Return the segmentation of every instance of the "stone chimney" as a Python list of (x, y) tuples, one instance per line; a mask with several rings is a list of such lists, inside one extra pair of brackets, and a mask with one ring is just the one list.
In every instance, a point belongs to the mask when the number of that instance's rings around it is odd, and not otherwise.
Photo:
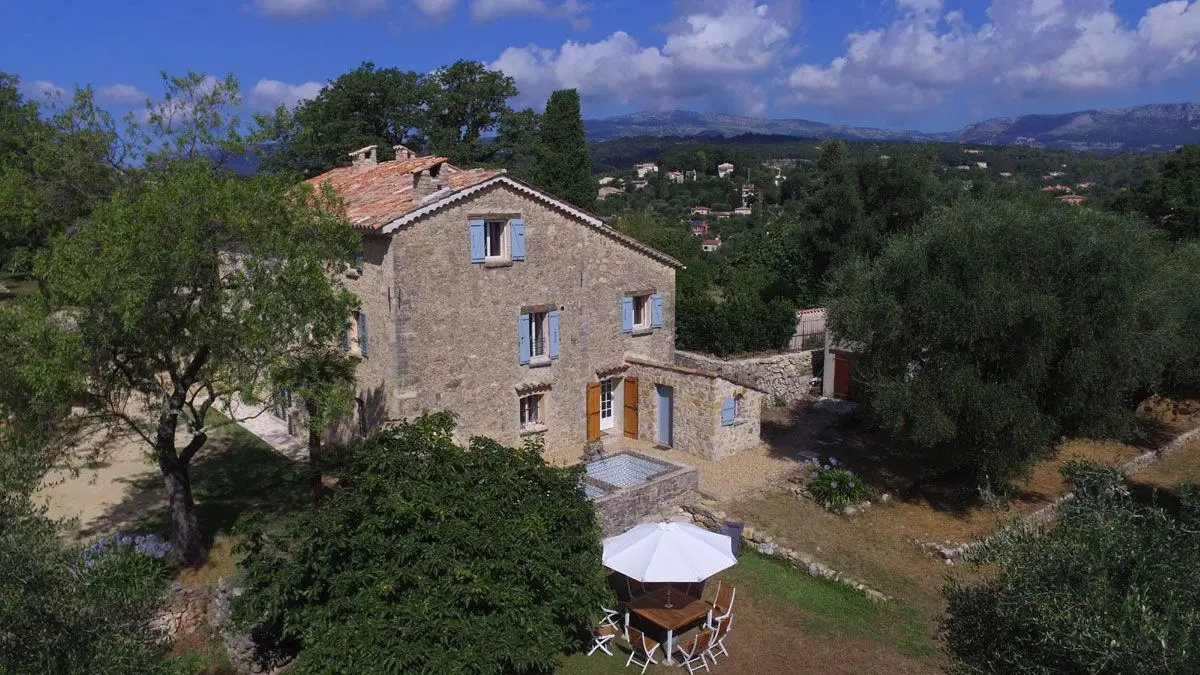
[(418, 205), (428, 196), (443, 188), (443, 183), (440, 177), (441, 164), (438, 164), (426, 169), (412, 174), (413, 178), (413, 202)]
[(377, 145), (370, 145), (348, 154), (352, 159), (352, 166), (357, 167), (375, 166), (377, 163)]
[(396, 161), (402, 161), (420, 156), (417, 153), (405, 146), (397, 144), (393, 146)]

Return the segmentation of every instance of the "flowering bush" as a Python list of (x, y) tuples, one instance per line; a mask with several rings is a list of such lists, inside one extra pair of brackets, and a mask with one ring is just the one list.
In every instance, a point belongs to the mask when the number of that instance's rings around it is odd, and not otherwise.
[(158, 560), (164, 560), (170, 553), (172, 546), (157, 535), (151, 534), (136, 534), (120, 533), (116, 535), (98, 540), (83, 550), (84, 567), (91, 570), (103, 556), (110, 553), (127, 551)]
[(811, 459), (808, 463), (811, 468), (807, 486), (809, 491), (817, 500), (828, 508), (836, 510), (862, 502), (867, 497), (868, 491), (866, 483), (858, 476), (848, 469), (841, 467), (836, 459), (830, 458), (828, 463), (822, 464), (818, 459)]

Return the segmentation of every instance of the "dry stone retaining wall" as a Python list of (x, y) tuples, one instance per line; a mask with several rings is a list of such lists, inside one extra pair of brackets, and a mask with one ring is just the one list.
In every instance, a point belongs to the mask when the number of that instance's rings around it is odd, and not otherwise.
[(693, 352), (675, 350), (675, 360), (679, 365), (711, 372), (733, 383), (763, 391), (772, 397), (778, 397), (788, 402), (810, 398), (810, 382), (813, 378), (812, 353), (808, 351), (789, 352), (781, 354), (733, 359), (722, 359)]

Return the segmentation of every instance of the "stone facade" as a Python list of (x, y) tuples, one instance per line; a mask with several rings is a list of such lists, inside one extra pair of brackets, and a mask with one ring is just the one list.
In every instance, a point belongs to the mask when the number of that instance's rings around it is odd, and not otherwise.
[[(566, 461), (577, 459), (586, 439), (587, 384), (606, 377), (622, 377), (626, 351), (670, 361), (674, 351), (674, 267), (523, 192), (501, 182), (453, 203), (386, 236), (366, 236), (364, 270), (346, 285), (360, 297), (369, 323), (369, 354), (359, 366), (359, 420), (366, 417), (361, 429), (369, 429), (386, 419), (412, 418), (430, 410), (447, 409), (458, 412), (461, 436), (486, 435), (507, 445), (523, 441), (518, 404), (521, 392), (540, 391), (544, 396), (542, 436), (550, 455)], [(500, 267), (470, 262), (469, 220), (496, 217), (524, 219), (526, 258)], [(560, 356), (539, 368), (518, 363), (518, 315), (527, 307), (552, 308), (560, 311)], [(632, 292), (662, 295), (662, 326), (640, 334), (621, 331), (621, 299)], [(622, 386), (617, 386), (613, 433), (622, 434)]]
[(731, 359), (723, 359), (696, 353), (677, 350), (675, 354), (675, 362), (683, 366), (711, 372), (734, 383), (760, 390), (773, 398), (778, 397), (787, 402), (809, 399), (813, 372), (813, 354), (809, 351), (790, 352), (773, 355)]
[[(710, 372), (654, 361), (629, 354), (630, 374), (638, 378), (639, 405), (639, 437), (656, 442), (660, 440), (660, 387), (669, 387), (672, 401), (672, 420), (671, 447), (709, 460), (719, 460), (740, 451), (757, 446), (759, 439), (762, 392), (721, 379)], [(732, 425), (722, 425), (721, 412), (723, 401), (730, 397), (738, 399), (738, 412)]]

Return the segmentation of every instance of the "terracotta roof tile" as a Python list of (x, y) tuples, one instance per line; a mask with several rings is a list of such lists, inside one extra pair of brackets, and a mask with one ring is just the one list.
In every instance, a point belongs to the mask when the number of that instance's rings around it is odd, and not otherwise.
[(356, 166), (336, 168), (306, 181), (317, 188), (328, 182), (345, 203), (346, 217), (354, 227), (361, 229), (378, 230), (391, 221), (415, 209), (420, 205), (413, 202), (412, 174), (441, 166), (440, 178), (444, 186), (455, 192), (504, 172), (496, 169), (480, 169), (460, 170), (448, 164), (446, 157), (428, 156), (398, 161), (384, 162), (369, 166)]

